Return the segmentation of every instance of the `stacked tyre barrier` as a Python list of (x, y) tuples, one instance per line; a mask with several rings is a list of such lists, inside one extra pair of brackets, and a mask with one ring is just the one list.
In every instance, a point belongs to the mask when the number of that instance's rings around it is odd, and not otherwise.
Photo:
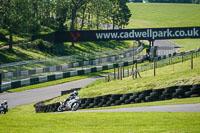
[[(120, 105), (129, 104), (140, 103), (158, 101), (165, 100), (169, 100), (175, 98), (180, 98), (199, 97), (200, 95), (200, 84), (196, 85), (190, 85), (178, 86), (174, 86), (162, 89), (145, 90), (140, 92), (123, 94), (111, 94), (102, 96), (98, 96), (93, 98), (83, 98), (79, 100), (81, 100), (81, 104), (79, 108), (80, 109), (86, 109), (93, 108), (104, 107)], [(57, 109), (60, 104), (59, 102), (53, 104), (45, 105), (44, 106), (44, 102), (41, 102), (34, 105), (36, 110), (36, 113), (55, 112), (57, 111)]]

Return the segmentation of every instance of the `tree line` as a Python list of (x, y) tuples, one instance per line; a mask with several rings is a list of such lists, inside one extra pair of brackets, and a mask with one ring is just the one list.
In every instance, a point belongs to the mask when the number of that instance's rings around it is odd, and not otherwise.
[(99, 24), (109, 24), (113, 25), (113, 29), (116, 26), (124, 28), (128, 23), (131, 16), (131, 12), (126, 4), (127, 0), (0, 0), (0, 28), (6, 29), (9, 33), (9, 49), (12, 50), (13, 34), (25, 33), (32, 34), (37, 34), (40, 30), (42, 26), (49, 27), (55, 30), (69, 30), (71, 31), (87, 29), (95, 29), (93, 28), (100, 29)]

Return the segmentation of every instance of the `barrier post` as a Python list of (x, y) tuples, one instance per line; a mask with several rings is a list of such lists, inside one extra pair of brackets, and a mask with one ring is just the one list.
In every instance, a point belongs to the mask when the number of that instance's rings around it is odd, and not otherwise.
[(0, 93), (1, 91), (2, 79), (2, 73), (0, 71)]
[(114, 66), (114, 79), (116, 79), (116, 68)]
[(0, 71), (0, 87), (2, 84), (2, 73)]

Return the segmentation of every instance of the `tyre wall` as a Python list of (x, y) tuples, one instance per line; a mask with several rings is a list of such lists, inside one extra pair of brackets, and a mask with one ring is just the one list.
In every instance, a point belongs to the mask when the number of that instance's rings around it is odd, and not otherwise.
[[(101, 107), (113, 106), (120, 105), (129, 104), (140, 103), (156, 101), (167, 100), (175, 98), (180, 98), (199, 97), (200, 95), (200, 84), (196, 85), (190, 85), (178, 86), (174, 86), (162, 89), (146, 90), (140, 92), (123, 94), (111, 94), (102, 96), (98, 96), (93, 98), (83, 98), (79, 100), (81, 100), (81, 104), (79, 108), (80, 109), (85, 109)], [(56, 112), (58, 107), (60, 104), (59, 102), (47, 105), (44, 105), (45, 101), (43, 101), (34, 105), (36, 112), (36, 113), (55, 112)]]

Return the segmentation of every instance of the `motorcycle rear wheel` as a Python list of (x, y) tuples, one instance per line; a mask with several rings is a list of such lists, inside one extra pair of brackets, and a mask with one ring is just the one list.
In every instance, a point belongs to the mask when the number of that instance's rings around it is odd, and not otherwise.
[(74, 103), (71, 108), (72, 111), (76, 111), (79, 107), (79, 104), (78, 103)]

